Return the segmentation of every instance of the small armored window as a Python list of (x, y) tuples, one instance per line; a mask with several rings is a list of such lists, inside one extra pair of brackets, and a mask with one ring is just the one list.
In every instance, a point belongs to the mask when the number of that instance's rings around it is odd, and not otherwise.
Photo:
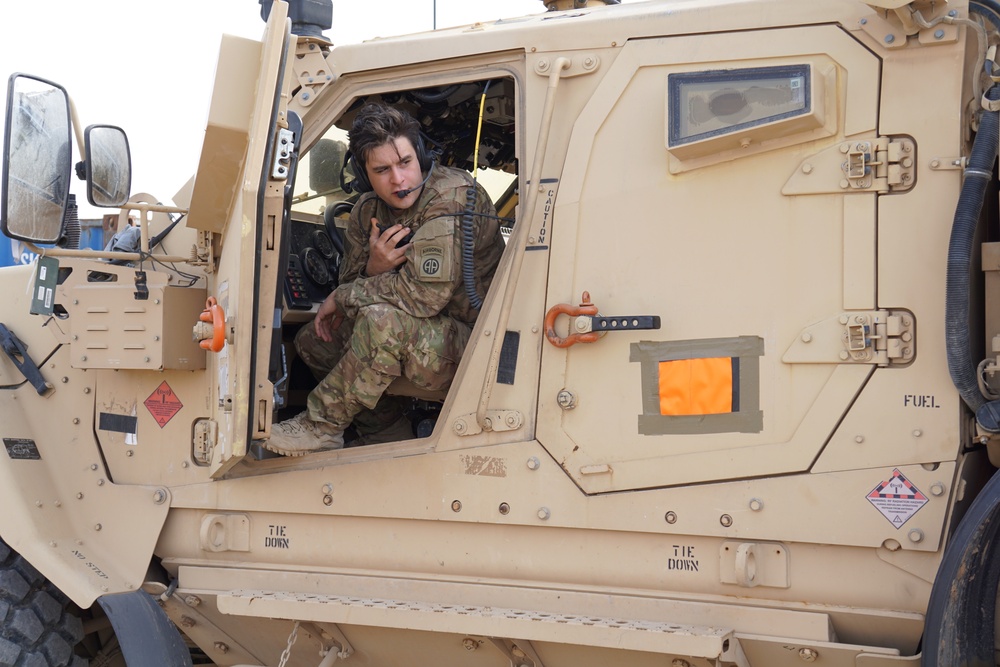
[(792, 117), (807, 115), (811, 112), (811, 81), (809, 64), (786, 66), (692, 72), (668, 75), (669, 124), (668, 145), (673, 147), (740, 131)]

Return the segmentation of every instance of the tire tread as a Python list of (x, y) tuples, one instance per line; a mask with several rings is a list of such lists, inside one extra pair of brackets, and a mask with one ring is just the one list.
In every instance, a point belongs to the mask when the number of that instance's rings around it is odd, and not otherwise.
[(73, 654), (74, 646), (83, 639), (83, 628), (78, 609), (35, 568), (0, 539), (0, 667), (86, 667), (87, 660)]

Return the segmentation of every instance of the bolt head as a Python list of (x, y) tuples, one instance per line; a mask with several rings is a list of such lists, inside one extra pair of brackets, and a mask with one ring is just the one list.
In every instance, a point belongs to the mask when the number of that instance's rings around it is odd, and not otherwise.
[(672, 511), (667, 511), (664, 516), (665, 521), (669, 524), (675, 524), (678, 518), (676, 513)]
[(547, 520), (551, 517), (550, 510), (546, 507), (542, 507), (538, 509), (537, 515), (540, 520)]
[(805, 662), (812, 662), (816, 661), (818, 657), (818, 653), (814, 649), (808, 648), (802, 648), (799, 652), (799, 658)]
[(562, 389), (557, 395), (557, 403), (562, 409), (567, 410), (575, 408), (575, 396), (570, 390)]
[(734, 522), (732, 516), (727, 514), (723, 514), (720, 518), (720, 523), (723, 527), (727, 527), (727, 528), (732, 526)]

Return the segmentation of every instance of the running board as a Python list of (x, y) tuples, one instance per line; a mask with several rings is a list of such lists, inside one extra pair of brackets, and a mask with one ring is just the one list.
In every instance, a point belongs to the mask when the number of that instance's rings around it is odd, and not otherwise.
[(524, 640), (561, 643), (708, 659), (721, 666), (749, 667), (732, 629), (568, 614), (555, 614), (506, 608), (441, 604), (327, 595), (286, 593), (247, 590), (218, 594), (217, 603), (220, 612), (232, 615), (431, 631), (439, 631), (446, 626), (450, 632), (478, 636), (515, 638)]

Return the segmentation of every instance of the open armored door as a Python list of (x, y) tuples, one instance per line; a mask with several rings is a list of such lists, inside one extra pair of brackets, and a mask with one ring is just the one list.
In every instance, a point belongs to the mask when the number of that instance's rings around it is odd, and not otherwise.
[(565, 304), (571, 318), (559, 317), (560, 330), (578, 332), (590, 324), (574, 318), (585, 290), (609, 329), (599, 340), (562, 348), (544, 344), (538, 438), (586, 493), (601, 493), (807, 471), (876, 367), (906, 361), (902, 347), (893, 360), (871, 345), (888, 316), (876, 307), (876, 198), (891, 188), (872, 165), (880, 155), (900, 148), (877, 136), (879, 60), (835, 25), (629, 41), (576, 121), (555, 209), (547, 311)]
[(196, 462), (213, 467), (213, 474), (222, 474), (245, 455), (250, 441), (269, 432), (274, 389), (268, 379), (268, 353), (278, 266), (276, 259), (285, 179), (288, 175), (286, 154), (277, 148), (280, 141), (288, 145), (283, 73), (292, 38), (286, 3), (276, 2), (272, 7), (262, 42), (224, 36), (206, 135), (192, 197), (188, 225), (198, 230), (217, 267), (209, 279), (209, 301), (204, 318), (212, 325), (214, 334), (208, 368), (213, 381), (210, 410), (214, 417), (195, 424), (194, 455)]

